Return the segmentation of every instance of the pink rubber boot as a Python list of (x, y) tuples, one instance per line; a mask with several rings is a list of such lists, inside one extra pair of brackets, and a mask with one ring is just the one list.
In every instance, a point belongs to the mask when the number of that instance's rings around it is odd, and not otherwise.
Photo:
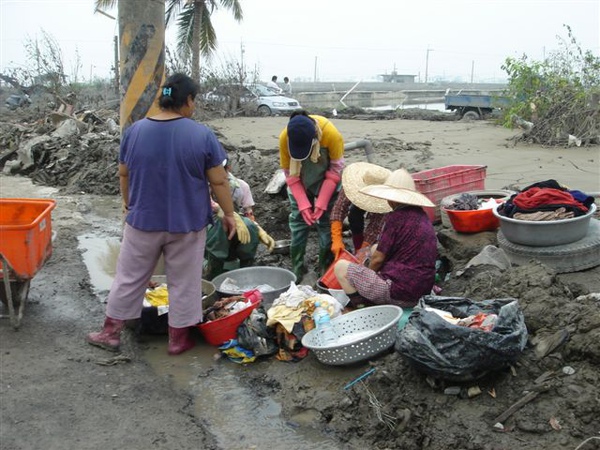
[(125, 321), (111, 318), (106, 316), (103, 328), (100, 332), (91, 333), (87, 335), (87, 342), (92, 345), (102, 348), (109, 351), (115, 352), (119, 351), (120, 343), (120, 334), (125, 324)]
[(168, 331), (169, 335), (168, 350), (168, 355), (177, 355), (186, 351), (194, 347), (196, 342), (190, 337), (190, 327), (180, 328), (174, 328), (169, 325)]

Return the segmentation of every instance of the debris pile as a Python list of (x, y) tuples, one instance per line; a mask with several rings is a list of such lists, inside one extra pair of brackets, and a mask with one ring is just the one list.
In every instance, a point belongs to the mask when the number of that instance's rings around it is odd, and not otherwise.
[(100, 110), (95, 112), (85, 111), (77, 116), (54, 112), (32, 123), (22, 122), (18, 124), (5, 122), (0, 125), (0, 162), (5, 173), (16, 174), (27, 176), (37, 183), (60, 188), (64, 194), (83, 193), (106, 194), (119, 194), (119, 185), (116, 179), (117, 175), (120, 131), (116, 123), (115, 112), (110, 110)]

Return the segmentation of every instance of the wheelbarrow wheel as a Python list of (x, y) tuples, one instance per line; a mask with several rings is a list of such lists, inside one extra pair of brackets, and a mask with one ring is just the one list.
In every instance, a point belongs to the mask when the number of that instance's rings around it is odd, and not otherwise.
[[(25, 281), (10, 281), (10, 287), (13, 305), (15, 309), (19, 307), (21, 303), (26, 301), (29, 292), (30, 284), (30, 279)], [(0, 284), (0, 300), (8, 309), (8, 300), (5, 287), (2, 282)]]

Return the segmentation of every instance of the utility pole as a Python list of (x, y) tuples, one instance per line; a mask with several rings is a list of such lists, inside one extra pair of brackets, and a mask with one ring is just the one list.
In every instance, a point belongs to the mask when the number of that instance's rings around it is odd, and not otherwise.
[(117, 98), (119, 98), (120, 93), (119, 90), (119, 51), (118, 36), (114, 35), (114, 69), (113, 67), (114, 72), (114, 87)]
[[(118, 36), (115, 35), (113, 40), (114, 44), (114, 60), (113, 64), (114, 80), (114, 84), (115, 94), (118, 98), (120, 94), (119, 89), (119, 51)], [(117, 21), (117, 18), (109, 14), (102, 10), (96, 8), (95, 12), (103, 15), (113, 20)]]
[(314, 75), (313, 82), (315, 82), (316, 84), (317, 78), (317, 56), (315, 56), (314, 71)]
[(474, 76), (474, 60), (472, 62), (471, 73), (471, 77), (470, 81), (472, 85), (473, 84)]
[(165, 0), (154, 0), (150, 2), (144, 2), (137, 0), (118, 0), (118, 16), (120, 51), (120, 85), (122, 92), (122, 96), (120, 108), (120, 124), (122, 133), (134, 122), (148, 115), (153, 115), (159, 112), (156, 101), (160, 94), (160, 89), (165, 79)]
[(245, 51), (244, 47), (243, 42), (240, 42), (240, 53), (241, 57), (240, 68), (240, 73), (239, 80), (240, 84), (244, 84), (246, 76), (244, 68), (244, 57)]
[(426, 53), (426, 58), (425, 77), (425, 84), (427, 84), (428, 80), (428, 75), (429, 57), (429, 53), (434, 50), (433, 49), (427, 48)]

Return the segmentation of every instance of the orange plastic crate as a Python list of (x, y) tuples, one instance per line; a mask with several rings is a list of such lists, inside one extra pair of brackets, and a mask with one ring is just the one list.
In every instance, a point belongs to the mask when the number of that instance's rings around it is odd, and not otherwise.
[(346, 260), (353, 263), (358, 263), (358, 259), (356, 257), (346, 250), (343, 250), (338, 257), (329, 267), (319, 281), (323, 284), (328, 288), (335, 289), (341, 289), (341, 286), (338, 281), (335, 275), (334, 270), (335, 265), (338, 260)]
[(456, 194), (473, 190), (481, 190), (485, 189), (486, 166), (480, 165), (453, 165), (417, 172), (412, 174), (417, 190), (430, 199), (436, 205), (435, 208), (424, 208), (432, 222), (436, 223), (441, 221), (440, 203), (443, 198), (449, 195)]
[[(13, 271), (13, 275), (18, 279), (23, 280), (32, 278), (50, 256), (52, 252), (52, 233), (51, 212), (56, 206), (55, 200), (44, 199), (0, 198), (0, 252), (8, 262)], [(0, 269), (3, 265), (0, 261)]]

